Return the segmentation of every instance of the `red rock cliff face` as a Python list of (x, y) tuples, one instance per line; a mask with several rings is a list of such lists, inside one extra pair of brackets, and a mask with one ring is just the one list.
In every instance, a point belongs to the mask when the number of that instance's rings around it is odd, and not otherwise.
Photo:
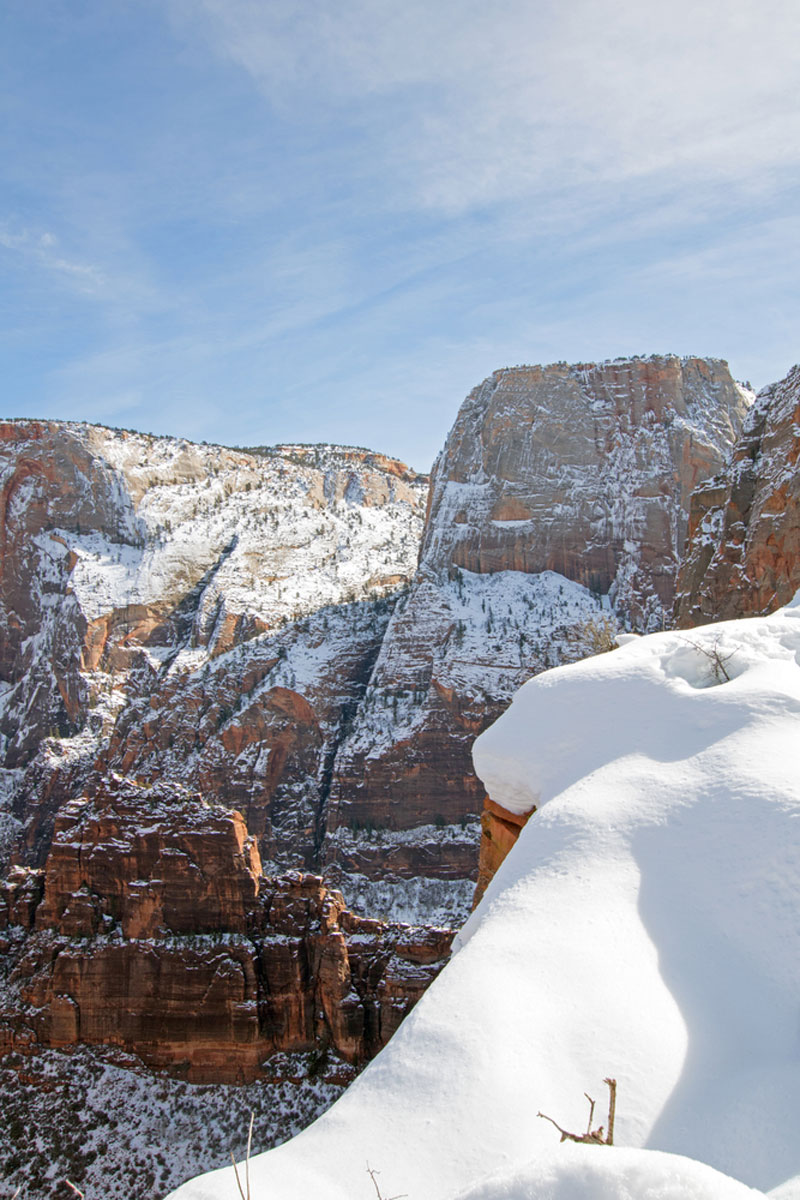
[(520, 368), (498, 372), (468, 397), (435, 468), (419, 567), (411, 585), (422, 526), (423, 481), (396, 461), (364, 451), (331, 447), (276, 447), (250, 453), (76, 425), (11, 421), (0, 439), (5, 557), (0, 628), (7, 683), (0, 714), (7, 764), (19, 771), (13, 812), (20, 823), (13, 861), (42, 868), (65, 804), (96, 793), (113, 771), (141, 784), (198, 790), (211, 802), (242, 813), (267, 873), (330, 868), (346, 895), (376, 914), (461, 916), (468, 907), (475, 873), (483, 792), (471, 768), (470, 744), (531, 674), (591, 650), (594, 625), (615, 612), (641, 629), (660, 624), (671, 601), (688, 494), (697, 481), (720, 465), (738, 427), (744, 400), (723, 364), (712, 360), (657, 358), (601, 364)]
[(725, 470), (698, 488), (692, 498), (686, 556), (680, 575), (676, 605), (676, 623), (682, 627), (745, 616), (765, 614), (790, 601), (800, 584), (800, 369), (795, 366), (784, 380), (763, 390), (758, 396)]
[(30, 757), (46, 734), (73, 734), (83, 722), (86, 688), (79, 669), (81, 648), (86, 632), (86, 620), (69, 588), (70, 558), (65, 539), (91, 529), (110, 539), (138, 540), (140, 533), (131, 505), (121, 504), (112, 468), (64, 426), (55, 422), (0, 422), (0, 680), (9, 685), (0, 726), (6, 739), (5, 762), (10, 767)]
[(441, 967), (449, 951), (451, 931), (386, 925), (354, 916), (317, 875), (263, 878), (256, 846), (240, 814), (207, 805), (199, 797), (119, 783), (68, 805), (59, 815), (48, 860), (43, 870), (17, 868), (0, 891), (0, 926), (4, 958), (0, 1038), (6, 1050), (28, 1051), (86, 1043), (119, 1046), (136, 1054), (151, 1066), (175, 1071), (192, 1081), (242, 1081), (258, 1078), (276, 1051), (316, 1051), (346, 1064), (361, 1064), (383, 1045)]
[(420, 561), (435, 567), (455, 565), (479, 573), (514, 570), (530, 573), (553, 570), (600, 593), (611, 592), (613, 602), (626, 610), (638, 626), (671, 607), (691, 492), (720, 466), (740, 427), (746, 406), (741, 392), (721, 361), (667, 357), (570, 366), (516, 368), (496, 373), (467, 398), (434, 471)]
[(669, 621), (691, 490), (723, 464), (746, 412), (746, 398), (722, 361), (663, 357), (571, 366), (523, 367), (496, 372), (467, 398), (433, 470), (419, 571), (410, 592), (395, 609), (353, 728), (337, 752), (327, 819), (326, 861), (342, 870), (371, 877), (464, 879), (463, 824), (475, 845), (484, 792), (472, 769), (470, 749), (475, 736), (501, 713), (523, 681), (544, 668), (590, 653), (612, 619), (645, 631)]

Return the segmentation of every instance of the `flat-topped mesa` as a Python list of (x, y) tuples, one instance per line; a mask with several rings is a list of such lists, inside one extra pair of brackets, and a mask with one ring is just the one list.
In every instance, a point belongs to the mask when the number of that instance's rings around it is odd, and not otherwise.
[(677, 625), (681, 628), (743, 616), (766, 615), (790, 601), (800, 584), (800, 366), (795, 366), (783, 380), (760, 391), (725, 469), (699, 487), (693, 494), (685, 559), (680, 572), (675, 610)]
[(746, 396), (722, 360), (666, 356), (587, 364), (511, 368), (496, 372), (468, 396), (432, 472), (428, 515), (420, 558), (423, 567), (435, 571), (457, 566), (480, 574), (510, 569), (532, 573), (551, 570), (604, 595), (639, 627), (659, 624), (672, 605), (677, 568), (683, 548), (690, 496), (696, 485), (719, 469), (738, 432), (747, 408)]
[(478, 868), (473, 852), (485, 793), (473, 771), (470, 750), (475, 736), (500, 715), (521, 683), (541, 670), (591, 653), (612, 632), (613, 621), (644, 631), (669, 623), (692, 489), (722, 466), (740, 429), (750, 398), (721, 360), (663, 356), (589, 364), (518, 367), (496, 372), (468, 396), (433, 468), (418, 576), (392, 615), (364, 699), (336, 757), (327, 821), (326, 862), (350, 874), (379, 880), (388, 874), (413, 889), (415, 878), (436, 878), (461, 895)]

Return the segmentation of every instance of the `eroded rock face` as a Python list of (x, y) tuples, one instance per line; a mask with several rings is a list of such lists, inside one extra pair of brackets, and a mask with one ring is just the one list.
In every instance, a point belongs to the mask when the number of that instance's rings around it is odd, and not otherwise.
[[(318, 854), (321, 810), (333, 756), (369, 676), (396, 596), (414, 572), (428, 481), (394, 460), (362, 450), (332, 447), (272, 447), (250, 453), (81, 425), (19, 421), (0, 425), (0, 704), (0, 730), (7, 787), (17, 792), (13, 810), (23, 827), (14, 857), (32, 866), (44, 862), (58, 807), (116, 769), (146, 784), (164, 778), (243, 811), (270, 867), (313, 866)], [(8, 838), (0, 829), (0, 860), (8, 857)]]
[(644, 632), (669, 622), (692, 489), (722, 465), (741, 426), (748, 400), (723, 361), (669, 357), (570, 366), (522, 367), (496, 372), (467, 398), (433, 470), (419, 572), (409, 593), (396, 605), (353, 727), (337, 751), (327, 818), (326, 863), (373, 879), (431, 875), (443, 880), (463, 881), (462, 825), (477, 843), (484, 792), (472, 769), (470, 748), (476, 735), (501, 714), (523, 681), (545, 668), (582, 657), (610, 639), (615, 621)]
[(473, 901), (473, 907), (477, 906), (497, 870), (518, 839), (520, 832), (536, 809), (524, 814), (514, 813), (500, 805), (487, 796), (484, 801), (484, 805), (481, 817), (481, 835), (478, 878)]
[(415, 576), (425, 483), (401, 464), (369, 452), (331, 447), (279, 447), (250, 453), (76, 425), (9, 421), (0, 440), (6, 569), (0, 625), (6, 674), (0, 718), (18, 829), (13, 861), (33, 867), (45, 864), (55, 824), (75, 797), (94, 796), (114, 771), (149, 788), (161, 781), (242, 813), (268, 875), (293, 867), (328, 871), (348, 896), (362, 896), (369, 912), (425, 915), (443, 893), (419, 891), (420, 881), (435, 881), (453, 898), (441, 911), (464, 914), (476, 874), (483, 792), (472, 770), (470, 745), (531, 674), (594, 650), (599, 628), (614, 617), (643, 629), (660, 624), (671, 602), (690, 489), (721, 463), (738, 427), (745, 400), (722, 362), (671, 357), (501, 370), (474, 391), (464, 404), (432, 477), (423, 546)]
[(78, 670), (88, 623), (68, 585), (74, 562), (68, 542), (92, 530), (103, 538), (136, 544), (142, 535), (131, 505), (120, 497), (113, 467), (93, 453), (90, 445), (58, 422), (0, 422), (0, 680), (9, 687), (0, 721), (0, 731), (6, 737), (5, 765), (13, 765), (30, 757), (48, 732), (64, 735), (76, 732), (82, 721), (87, 690)]
[(800, 584), (800, 369), (797, 365), (782, 381), (766, 388), (758, 395), (726, 469), (699, 487), (693, 494), (685, 561), (680, 574), (676, 604), (676, 623), (682, 627), (752, 615), (764, 615), (789, 602)]
[(152, 1066), (177, 1072), (193, 1081), (247, 1081), (265, 1074), (274, 1078), (268, 1060), (278, 1052), (315, 1052), (346, 1064), (360, 1064), (382, 1047), (446, 960), (452, 935), (449, 930), (390, 925), (357, 917), (346, 909), (341, 896), (315, 875), (261, 876), (257, 847), (239, 813), (208, 805), (198, 796), (162, 788), (137, 788), (119, 779), (94, 795), (71, 802), (59, 815), (45, 868), (16, 868), (0, 890), (0, 936), (4, 950), (0, 1034), (4, 1049), (25, 1052), (82, 1043), (121, 1046)]
[(86, 938), (118, 926), (124, 939), (141, 939), (187, 933), (245, 933), (259, 887), (261, 864), (255, 839), (249, 836), (242, 814), (208, 806), (197, 797), (183, 796), (165, 787), (144, 789), (112, 779), (97, 789), (92, 797), (73, 800), (59, 812), (44, 875), (44, 897), (36, 912), (35, 928)]
[(653, 358), (604, 363), (515, 368), (495, 373), (467, 398), (433, 472), (421, 561), (433, 569), (454, 565), (481, 574), (505, 570), (535, 573), (550, 570), (605, 595), (639, 627), (661, 623), (662, 613), (671, 609), (691, 492), (718, 468), (740, 428), (746, 407), (743, 395), (721, 360)]

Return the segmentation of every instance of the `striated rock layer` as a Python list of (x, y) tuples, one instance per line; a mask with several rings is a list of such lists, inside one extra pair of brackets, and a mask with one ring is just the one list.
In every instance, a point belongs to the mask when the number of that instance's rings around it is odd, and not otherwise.
[(45, 868), (16, 868), (0, 890), (0, 945), (4, 951), (0, 1000), (0, 1043), (5, 1051), (30, 1052), (88, 1044), (120, 1046), (153, 1067), (169, 1069), (192, 1081), (244, 1081), (277, 1074), (269, 1060), (278, 1053), (313, 1052), (340, 1064), (341, 1073), (375, 1055), (442, 966), (449, 951), (452, 931), (385, 924), (353, 915), (319, 876), (297, 873), (275, 878), (262, 876), (257, 847), (239, 813), (209, 806), (196, 795), (115, 782), (62, 808)]
[(669, 356), (591, 364), (521, 367), (496, 372), (467, 398), (433, 470), (418, 573), (408, 595), (397, 604), (351, 730), (337, 751), (327, 816), (325, 862), (346, 874), (401, 881), (416, 874), (463, 880), (462, 825), (476, 844), (485, 793), (472, 770), (472, 740), (505, 709), (517, 687), (538, 671), (608, 646), (618, 625), (644, 631), (669, 622), (692, 489), (721, 467), (741, 427), (749, 399), (721, 361)]
[(433, 569), (454, 565), (479, 573), (513, 570), (534, 573), (551, 570), (604, 595), (638, 627), (660, 626), (673, 601), (676, 574), (683, 547), (690, 493), (719, 467), (739, 430), (746, 408), (745, 397), (722, 361), (667, 356), (571, 366), (523, 367), (496, 372), (467, 398), (433, 471), (421, 562)]
[(699, 487), (692, 498), (686, 557), (680, 573), (676, 603), (676, 623), (682, 627), (752, 615), (765, 615), (788, 603), (800, 585), (800, 366), (795, 366), (783, 381), (765, 388), (757, 397), (726, 469)]

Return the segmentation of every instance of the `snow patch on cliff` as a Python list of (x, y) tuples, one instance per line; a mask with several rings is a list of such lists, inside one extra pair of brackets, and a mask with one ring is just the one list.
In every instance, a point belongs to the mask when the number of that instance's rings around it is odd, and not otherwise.
[(128, 435), (122, 440), (109, 431), (95, 430), (94, 447), (120, 474), (120, 489), (130, 491), (142, 533), (140, 544), (124, 545), (97, 531), (77, 535), (64, 529), (56, 531), (77, 558), (70, 581), (88, 620), (131, 604), (162, 605), (205, 580), (204, 607), (215, 616), (220, 603), (230, 613), (246, 613), (272, 625), (297, 618), (323, 606), (392, 589), (411, 575), (416, 563), (427, 481), (408, 472), (405, 479), (382, 475), (328, 446), (326, 455), (306, 462), (286, 453), (252, 455), (177, 441)]
[(607, 618), (607, 601), (553, 571), (531, 574), (504, 570), (484, 575), (455, 568), (444, 578), (416, 580), (411, 596), (398, 602), (351, 733), (340, 749), (340, 758), (361, 753), (368, 759), (380, 757), (389, 748), (410, 737), (426, 722), (435, 690), (450, 690), (466, 714), (474, 707), (476, 719), (486, 701), (509, 701), (518, 687), (536, 671), (590, 653), (591, 634), (587, 626)]

